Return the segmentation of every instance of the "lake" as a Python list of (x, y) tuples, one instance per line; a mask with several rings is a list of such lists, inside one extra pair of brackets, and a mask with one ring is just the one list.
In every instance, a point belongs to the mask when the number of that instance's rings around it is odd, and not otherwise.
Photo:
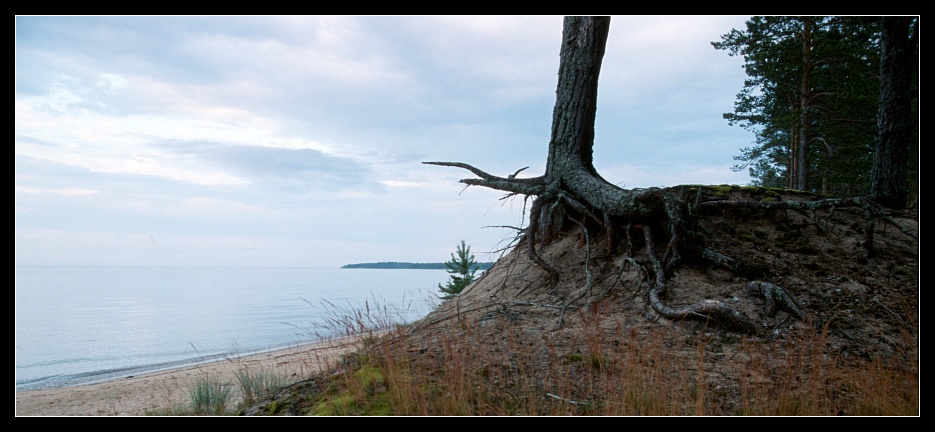
[(438, 284), (449, 280), (445, 270), (301, 268), (150, 267), (16, 266), (15, 271), (15, 385), (17, 391), (89, 383), (311, 342), (346, 330), (342, 319), (360, 310), (375, 324), (411, 322), (425, 316), (439, 301), (434, 297)]

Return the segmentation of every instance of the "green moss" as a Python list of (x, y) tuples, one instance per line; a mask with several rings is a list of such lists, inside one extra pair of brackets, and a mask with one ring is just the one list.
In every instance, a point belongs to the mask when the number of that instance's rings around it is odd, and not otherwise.
[(392, 395), (388, 392), (383, 392), (357, 400), (349, 391), (335, 397), (320, 401), (308, 411), (307, 415), (334, 416), (361, 415), (390, 416), (394, 414), (392, 407), (391, 400)]
[(384, 383), (384, 378), (380, 369), (368, 365), (362, 367), (355, 372), (355, 377), (362, 386), (372, 391), (376, 387)]
[(352, 381), (347, 383), (348, 387), (338, 386), (334, 384), (330, 384), (318, 401), (310, 401), (310, 408), (304, 412), (308, 415), (339, 416), (356, 415), (375, 415), (382, 416), (393, 415), (392, 393), (387, 390), (388, 384), (381, 369), (368, 364), (359, 367), (351, 373)]
[(377, 395), (372, 402), (366, 415), (381, 416), (388, 416), (394, 414), (391, 406), (390, 393), (384, 392)]
[(359, 414), (359, 410), (357, 409), (355, 399), (349, 394), (344, 394), (333, 398), (325, 400), (316, 405), (309, 413), (313, 415), (330, 416), (335, 416)]
[(724, 198), (728, 198), (730, 194), (737, 186), (733, 185), (729, 185), (723, 184), (725, 185), (718, 185), (708, 186), (708, 188), (714, 196)]

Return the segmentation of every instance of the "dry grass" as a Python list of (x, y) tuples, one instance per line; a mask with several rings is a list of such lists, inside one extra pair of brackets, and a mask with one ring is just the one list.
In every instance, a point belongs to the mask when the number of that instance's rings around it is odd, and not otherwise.
[[(817, 331), (805, 338), (782, 342), (740, 341), (739, 354), (730, 359), (721, 358), (717, 342), (702, 334), (686, 339), (684, 332), (662, 329), (647, 336), (619, 324), (608, 327), (598, 308), (592, 308), (580, 314), (583, 325), (577, 340), (533, 339), (519, 327), (497, 326), (457, 319), (430, 338), (411, 339), (406, 326), (382, 327), (361, 351), (349, 357), (309, 391), (275, 402), (271, 413), (334, 415), (422, 415), (445, 416), (478, 415), (605, 415), (623, 416), (650, 415), (734, 415), (819, 416), (842, 415), (907, 416), (919, 415), (918, 362), (913, 371), (900, 370), (884, 360), (845, 363), (840, 356), (826, 351), (826, 331)], [(673, 356), (673, 345), (692, 345), (691, 356)], [(361, 330), (359, 313), (354, 315), (355, 330)]]
[(646, 295), (649, 276), (640, 266), (625, 265), (643, 255), (638, 236), (627, 248), (611, 248), (601, 228), (587, 232), (574, 226), (553, 242), (536, 247), (540, 256), (562, 275), (557, 285), (530, 259), (525, 247), (515, 247), (455, 299), (448, 300), (419, 322), (399, 327), (384, 318), (384, 310), (339, 311), (331, 321), (335, 333), (372, 335), (366, 348), (339, 365), (330, 375), (315, 377), (278, 395), (272, 413), (307, 414), (452, 415), (894, 415), (919, 415), (918, 214), (907, 213), (874, 228), (872, 261), (866, 261), (866, 216), (860, 211), (830, 211), (784, 212), (711, 211), (700, 216), (699, 225), (704, 227), (706, 246), (763, 266), (792, 293), (809, 316), (805, 323), (786, 311), (767, 313), (761, 300), (746, 291), (747, 277), (710, 263), (685, 261), (667, 277), (666, 302), (683, 306), (706, 298), (727, 302), (758, 325), (755, 339), (703, 322), (673, 322), (654, 313)]
[[(540, 250), (544, 259), (562, 272), (562, 283), (549, 291), (547, 278), (519, 248), (512, 251), (458, 298), (443, 303), (420, 322), (400, 327), (391, 309), (366, 307), (363, 311), (336, 310), (326, 324), (334, 334), (364, 335), (369, 343), (330, 372), (280, 393), (261, 413), (344, 415), (613, 415), (618, 416), (653, 415), (833, 416), (838, 415), (919, 416), (918, 287), (915, 242), (903, 235), (875, 237), (877, 256), (872, 266), (856, 264), (848, 244), (860, 245), (860, 215), (853, 216), (854, 223), (839, 220), (832, 235), (796, 236), (826, 254), (815, 258), (777, 247), (771, 249), (736, 241), (739, 256), (758, 257), (796, 287), (797, 298), (823, 326), (797, 320), (787, 315), (765, 316), (761, 306), (750, 298), (736, 277), (706, 266), (684, 266), (670, 280), (669, 302), (683, 305), (705, 297), (730, 301), (763, 327), (756, 339), (700, 323), (661, 321), (646, 303), (643, 272), (620, 265), (617, 257), (607, 255), (588, 262), (588, 243), (571, 234)], [(740, 219), (722, 214), (714, 226), (772, 232), (756, 218)], [(593, 251), (606, 250), (606, 245), (593, 243)], [(569, 305), (559, 318), (558, 305)]]

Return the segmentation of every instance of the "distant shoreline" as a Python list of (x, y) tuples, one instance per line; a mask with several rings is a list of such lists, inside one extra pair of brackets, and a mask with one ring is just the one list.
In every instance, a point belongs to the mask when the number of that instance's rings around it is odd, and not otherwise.
[[(339, 268), (345, 269), (414, 269), (437, 270), (443, 270), (447, 269), (446, 264), (442, 262), (438, 263), (422, 263), (400, 262), (377, 262), (373, 263), (363, 263), (347, 264)], [(483, 263), (477, 263), (471, 268), (475, 270), (488, 270), (493, 266), (494, 262), (485, 262)]]

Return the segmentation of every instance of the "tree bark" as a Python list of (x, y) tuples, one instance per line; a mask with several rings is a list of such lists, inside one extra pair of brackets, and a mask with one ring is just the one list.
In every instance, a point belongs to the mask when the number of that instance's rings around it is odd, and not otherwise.
[(799, 140), (794, 158), (796, 158), (795, 189), (808, 191), (809, 171), (808, 155), (810, 146), (809, 119), (809, 110), (811, 102), (811, 83), (810, 76), (812, 65), (812, 18), (806, 17), (803, 21), (802, 44), (802, 74), (800, 83), (799, 102)]
[(557, 179), (582, 170), (592, 176), (599, 176), (593, 166), (593, 147), (597, 97), (598, 80), (609, 29), (610, 17), (567, 17), (564, 23), (563, 38), (560, 54), (560, 66), (547, 164), (545, 176), (547, 180)]
[(878, 134), (874, 156), (871, 178), (871, 194), (877, 202), (888, 207), (901, 208), (905, 206), (908, 194), (907, 169), (908, 151), (912, 141), (911, 96), (911, 80), (916, 61), (913, 42), (909, 35), (913, 17), (882, 17), (880, 76), (880, 93), (878, 117)]

